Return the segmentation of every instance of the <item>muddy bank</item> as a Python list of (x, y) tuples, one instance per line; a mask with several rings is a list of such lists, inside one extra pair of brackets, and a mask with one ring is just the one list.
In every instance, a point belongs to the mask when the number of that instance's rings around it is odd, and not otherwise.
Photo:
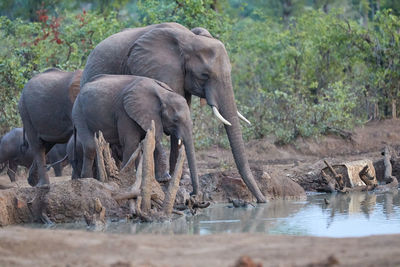
[(289, 236), (276, 236), (240, 234), (197, 236), (177, 235), (173, 236), (155, 235), (146, 235), (126, 236), (114, 234), (95, 233), (80, 231), (26, 229), (18, 227), (0, 229), (0, 266), (78, 266), (226, 266), (233, 266), (240, 256), (247, 255), (256, 263), (261, 263), (266, 266), (400, 266), (400, 255), (398, 251), (400, 244), (400, 235), (376, 236), (360, 238), (345, 238), (341, 239)]
[[(345, 139), (336, 135), (331, 135), (315, 139), (298, 139), (294, 145), (280, 146), (275, 145), (271, 139), (254, 140), (247, 143), (246, 148), (252, 171), (259, 187), (268, 199), (281, 198), (304, 197), (304, 190), (311, 191), (316, 191), (323, 186), (320, 173), (321, 169), (325, 167), (323, 162), (324, 158), (332, 164), (355, 160), (366, 159), (373, 160), (378, 179), (383, 175), (383, 162), (381, 152), (385, 145), (391, 145), (397, 154), (400, 142), (400, 120), (386, 120), (386, 121), (372, 122), (353, 131), (349, 139)], [(214, 147), (205, 151), (199, 151), (197, 155), (199, 168), (201, 194), (204, 201), (221, 202), (226, 202), (230, 199), (239, 199), (247, 201), (255, 201), (238, 173), (230, 151), (219, 147)], [(111, 193), (107, 191), (107, 186), (95, 182), (78, 182), (80, 186), (75, 186), (71, 181), (63, 183), (64, 189), (57, 184), (60, 180), (56, 178), (51, 180), (55, 186), (51, 198), (46, 197), (46, 202), (59, 204), (46, 205), (45, 213), (53, 220), (57, 222), (65, 222), (77, 219), (81, 220), (84, 212), (91, 212), (93, 198), (99, 198), (105, 202), (108, 218), (112, 216), (125, 217), (124, 213), (111, 198)], [(0, 190), (0, 194), (3, 204), (0, 208), (1, 220), (0, 224), (4, 225), (41, 220), (37, 212), (33, 215), (26, 203), (30, 203), (39, 192), (35, 189), (23, 187), (29, 187), (25, 181), (20, 179), (12, 189)], [(187, 173), (181, 180), (181, 188), (178, 193), (178, 199), (182, 202), (188, 197), (188, 193), (192, 191), (190, 177)], [(393, 166), (393, 175), (400, 179), (400, 161), (394, 161)], [(10, 187), (7, 176), (0, 176), (0, 183)], [(64, 210), (75, 209), (65, 215), (61, 208), (65, 201)], [(49, 211), (47, 206), (58, 212)], [(80, 188), (81, 192), (77, 193), (76, 188)], [(71, 202), (68, 198), (75, 199)], [(76, 199), (78, 195), (82, 199)], [(14, 207), (13, 211), (10, 206)]]
[[(103, 183), (91, 178), (60, 181), (53, 179), (50, 188), (46, 189), (40, 188), (33, 188), (26, 185), (5, 190), (0, 190), (0, 226), (23, 223), (52, 221), (56, 223), (71, 222), (84, 219), (84, 213), (91, 214), (95, 213), (95, 199), (99, 200), (105, 209), (107, 218), (126, 218), (130, 216), (129, 204), (127, 200), (117, 201), (114, 194), (120, 190), (118, 185), (114, 183)], [(213, 202), (226, 202), (230, 199), (239, 199), (247, 201), (256, 201), (240, 177), (236, 177), (233, 172), (222, 172), (224, 173), (209, 174), (201, 176), (200, 181), (203, 200)], [(305, 198), (305, 191), (297, 184), (284, 176), (279, 180), (272, 178), (268, 173), (261, 169), (253, 169), (254, 174), (263, 194), (269, 199), (280, 198)], [(181, 183), (176, 204), (182, 204), (188, 199), (191, 188), (190, 178), (184, 178)]]

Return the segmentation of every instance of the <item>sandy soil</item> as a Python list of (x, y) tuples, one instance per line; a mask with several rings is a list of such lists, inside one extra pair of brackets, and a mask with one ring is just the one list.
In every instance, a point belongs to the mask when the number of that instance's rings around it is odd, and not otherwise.
[[(362, 238), (331, 239), (327, 238), (259, 235), (241, 234), (201, 236), (170, 236), (138, 235), (133, 236), (60, 230), (36, 230), (17, 227), (0, 228), (0, 266), (152, 266), (233, 266), (240, 256), (247, 255), (255, 262), (259, 262), (266, 266), (335, 266), (336, 264), (348, 266), (400, 266), (400, 235), (374, 236)], [(381, 158), (380, 153), (385, 145), (390, 145), (398, 150), (400, 143), (400, 120), (389, 120), (381, 122), (373, 122), (363, 127), (355, 129), (351, 140), (345, 140), (335, 135), (309, 140), (299, 139), (295, 144), (282, 147), (274, 145), (272, 139), (254, 140), (246, 144), (250, 164), (254, 167), (265, 167), (272, 177), (286, 176), (301, 184), (303, 175), (313, 169), (316, 163), (325, 157), (335, 162), (350, 160), (367, 159), (375, 160)], [(217, 147), (198, 152), (200, 175), (224, 171), (237, 173), (230, 151)], [(8, 177), (3, 174), (0, 178), (0, 183), (8, 181)], [(17, 186), (27, 186), (26, 182), (21, 178)], [(52, 178), (52, 181), (70, 179), (66, 176), (61, 178)]]
[(400, 235), (376, 236), (361, 238), (349, 238), (339, 239), (308, 237), (239, 234), (199, 236), (178, 236), (140, 235), (133, 236), (60, 230), (34, 230), (17, 227), (11, 227), (0, 230), (0, 266), (7, 266), (233, 266), (240, 257), (245, 255), (263, 266), (334, 266), (338, 265), (353, 266), (400, 266)]

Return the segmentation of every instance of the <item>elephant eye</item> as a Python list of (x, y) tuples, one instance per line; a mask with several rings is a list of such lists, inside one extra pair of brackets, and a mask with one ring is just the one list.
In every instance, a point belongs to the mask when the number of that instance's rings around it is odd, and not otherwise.
[(205, 81), (209, 79), (209, 74), (207, 73), (202, 73), (200, 77), (201, 80)]

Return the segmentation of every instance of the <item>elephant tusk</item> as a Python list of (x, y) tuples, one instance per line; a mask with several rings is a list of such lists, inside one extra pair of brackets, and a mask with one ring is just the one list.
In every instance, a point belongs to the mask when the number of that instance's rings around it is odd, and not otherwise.
[(178, 139), (178, 146), (180, 147), (182, 144), (182, 140), (180, 139)]
[(214, 106), (212, 106), (212, 109), (215, 116), (225, 124), (231, 126), (231, 123), (224, 118), (219, 112), (217, 108)]
[(247, 119), (238, 111), (237, 110), (238, 117), (250, 125), (251, 125), (251, 122)]

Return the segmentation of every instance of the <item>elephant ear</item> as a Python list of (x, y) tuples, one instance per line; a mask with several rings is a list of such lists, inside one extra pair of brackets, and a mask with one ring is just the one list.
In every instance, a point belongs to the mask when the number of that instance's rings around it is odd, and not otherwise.
[(123, 99), (123, 103), (124, 109), (130, 118), (136, 122), (144, 131), (147, 131), (151, 126), (152, 119), (155, 123), (155, 132), (156, 140), (160, 141), (163, 133), (163, 128), (161, 118), (161, 102), (157, 92), (154, 88), (144, 85), (145, 83), (148, 84), (148, 82), (138, 82), (134, 82), (124, 89)]
[(207, 29), (200, 27), (196, 27), (192, 29), (191, 28), (191, 32), (192, 32), (197, 35), (205, 36), (206, 37), (213, 38), (213, 37), (209, 32)]
[(140, 37), (133, 45), (129, 52), (126, 64), (130, 74), (148, 77), (161, 81), (167, 84), (177, 92), (183, 95), (184, 91), (184, 76), (185, 72), (184, 65), (184, 54), (183, 49), (195, 36), (191, 31), (182, 28), (178, 29), (174, 28), (155, 28)]
[(78, 70), (73, 73), (73, 76), (68, 87), (69, 89), (69, 97), (72, 104), (74, 103), (80, 91), (80, 82), (83, 70)]

